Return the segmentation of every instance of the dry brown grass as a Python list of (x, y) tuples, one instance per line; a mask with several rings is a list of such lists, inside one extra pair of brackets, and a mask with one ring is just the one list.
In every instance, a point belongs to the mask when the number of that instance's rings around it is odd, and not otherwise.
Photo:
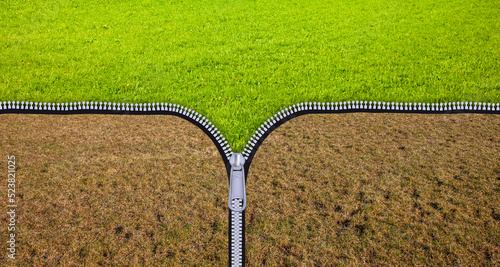
[[(0, 151), (4, 158), (13, 153), (17, 159), (17, 182), (19, 193), (18, 259), (12, 262), (19, 266), (33, 265), (38, 266), (75, 266), (83, 264), (98, 265), (219, 265), (227, 260), (227, 210), (225, 203), (228, 187), (223, 163), (215, 147), (204, 133), (193, 125), (179, 118), (170, 116), (151, 116), (147, 117), (98, 115), (57, 116), (37, 115), (0, 115), (2, 145)], [(6, 226), (2, 223), (1, 243), (6, 244)], [(5, 253), (1, 253), (0, 262), (6, 262)], [(2, 222), (6, 222), (6, 215), (2, 213)]]
[[(250, 168), (247, 186), (248, 207), (246, 213), (247, 262), (249, 266), (272, 265), (500, 265), (500, 117), (495, 115), (460, 114), (456, 115), (376, 114), (352, 114), (306, 115), (288, 122), (271, 134), (259, 150)], [(19, 266), (88, 265), (185, 265), (219, 266), (227, 264), (227, 179), (222, 161), (215, 147), (202, 131), (184, 120), (171, 116), (72, 115), (68, 116), (4, 114), (0, 116), (0, 153), (5, 161), (2, 169), (4, 174), (8, 155), (15, 154), (17, 159), (18, 212), (18, 260), (7, 260), (5, 253), (0, 254), (0, 261)], [(1, 214), (0, 244), (6, 244), (7, 233), (6, 216)]]
[(359, 113), (334, 115), (306, 115), (286, 123), (270, 135), (258, 152), (249, 170), (247, 220), (247, 258), (249, 265), (302, 265), (306, 266), (351, 265), (426, 265), (433, 266), (466, 265), (500, 265), (500, 117), (488, 115), (464, 115), (370, 114)]

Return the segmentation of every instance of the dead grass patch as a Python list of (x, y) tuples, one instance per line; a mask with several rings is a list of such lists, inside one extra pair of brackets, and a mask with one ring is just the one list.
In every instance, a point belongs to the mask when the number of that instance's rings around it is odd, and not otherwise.
[[(458, 114), (453, 115), (375, 114), (347, 114), (307, 115), (291, 120), (271, 134), (258, 151), (250, 169), (247, 187), (248, 207), (246, 213), (247, 262), (249, 266), (273, 265), (500, 265), (500, 140), (500, 117), (496, 115)], [(17, 159), (18, 213), (18, 259), (10, 262), (20, 266), (31, 265), (41, 266), (114, 265), (187, 265), (218, 266), (227, 264), (227, 179), (222, 161), (215, 147), (203, 132), (186, 121), (173, 116), (49, 115), (2, 114), (0, 118), (1, 156), (15, 155)], [(6, 244), (6, 213), (0, 216), (2, 223), (0, 243)], [(9, 262), (3, 252), (0, 261)]]

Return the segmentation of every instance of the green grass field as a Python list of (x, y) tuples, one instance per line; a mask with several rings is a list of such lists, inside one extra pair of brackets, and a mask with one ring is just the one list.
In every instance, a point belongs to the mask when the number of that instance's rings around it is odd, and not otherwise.
[(208, 117), (228, 139), (234, 150), (238, 152), (261, 123), (281, 108), (301, 101), (331, 101), (364, 100), (415, 102), (461, 101), (500, 102), (500, 1), (458, 0), (446, 1), (379, 1), (280, 0), (246, 1), (197, 0), (183, 1), (40, 1), (1, 1), (0, 9), (0, 100), (68, 102), (80, 101), (135, 102), (169, 102), (181, 104), (194, 109)]

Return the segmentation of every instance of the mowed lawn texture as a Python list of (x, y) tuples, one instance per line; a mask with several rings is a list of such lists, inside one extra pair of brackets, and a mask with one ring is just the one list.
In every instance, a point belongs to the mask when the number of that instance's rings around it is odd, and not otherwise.
[(0, 100), (55, 102), (97, 101), (108, 102), (167, 102), (185, 105), (207, 116), (227, 138), (235, 151), (241, 151), (244, 145), (261, 123), (280, 109), (302, 101), (335, 101), (360, 100), (414, 102), (465, 101), (500, 102), (500, 50), (497, 46), (500, 42), (500, 2), (472, 0), (460, 1), (332, 1), (328, 0), (228, 1), (213, 0), (175, 1), (3, 1), (0, 6)]
[[(246, 260), (248, 266), (277, 265), (431, 265), (493, 266), (500, 264), (500, 136), (500, 118), (496, 115), (464, 114), (447, 114), (443, 115), (354, 113), (348, 114), (305, 115), (287, 122), (272, 133), (260, 147), (250, 168), (247, 184), (246, 237)], [(17, 232), (18, 260), (7, 261), (5, 253), (0, 254), (0, 261), (19, 266), (32, 265), (55, 265), (74, 266), (84, 264), (173, 266), (178, 265), (219, 266), (227, 264), (227, 202), (228, 182), (223, 163), (215, 147), (202, 131), (186, 121), (173, 116), (94, 115), (46, 115), (4, 114), (0, 117), (0, 155), (16, 155), (18, 216)], [(6, 224), (2, 223), (0, 243), (6, 243)], [(0, 218), (4, 222), (8, 221), (5, 212)]]

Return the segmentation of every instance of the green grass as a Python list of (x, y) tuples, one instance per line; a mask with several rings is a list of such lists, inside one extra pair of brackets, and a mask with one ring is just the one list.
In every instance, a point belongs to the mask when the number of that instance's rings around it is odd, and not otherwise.
[(169, 1), (62, 1), (1, 1), (0, 9), (0, 100), (43, 101), (173, 102), (192, 108), (208, 117), (226, 137), (235, 151), (239, 151), (261, 123), (281, 108), (301, 101), (331, 101), (364, 100), (419, 102), (458, 101), (500, 102), (500, 19), (500, 1), (467, 0), (463, 1), (359, 1), (297, 0), (229, 1), (213, 0)]

